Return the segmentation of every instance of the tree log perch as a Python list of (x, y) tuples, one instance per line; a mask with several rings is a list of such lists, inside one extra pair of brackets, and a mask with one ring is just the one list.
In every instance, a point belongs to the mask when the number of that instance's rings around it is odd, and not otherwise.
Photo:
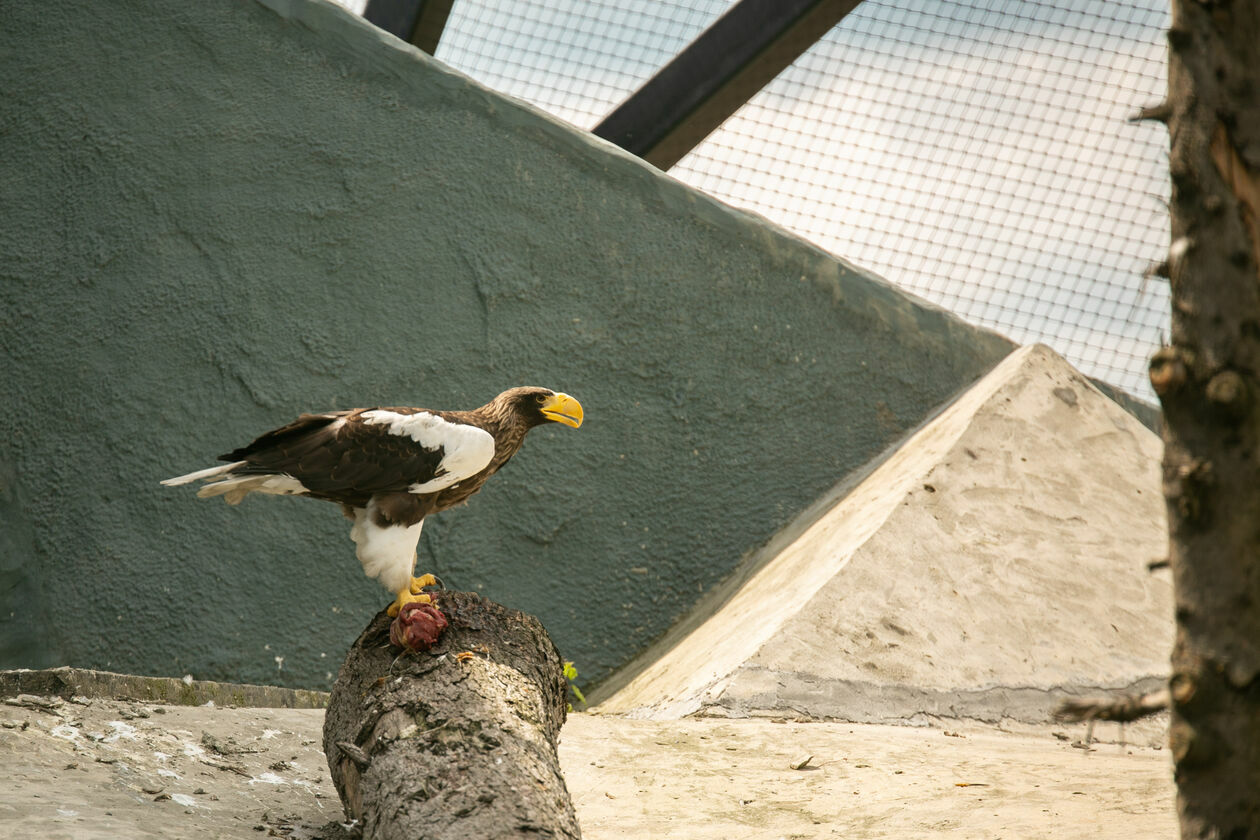
[(430, 593), (449, 624), (431, 650), (412, 654), (390, 644), (391, 618), (382, 610), (351, 647), (334, 686), (326, 713), (323, 743), (331, 774), (349, 820), (356, 821), (366, 839), (424, 838), (433, 840), (531, 837), (580, 838), (575, 813), (559, 767), (556, 744), (566, 713), (566, 685), (560, 655), (537, 619), (467, 593)]

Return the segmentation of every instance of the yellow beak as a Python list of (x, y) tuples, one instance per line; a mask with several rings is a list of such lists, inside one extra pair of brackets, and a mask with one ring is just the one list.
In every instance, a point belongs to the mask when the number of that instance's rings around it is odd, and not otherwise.
[(541, 407), (540, 412), (548, 419), (575, 428), (580, 427), (583, 421), (583, 410), (581, 405), (575, 398), (563, 393), (556, 393)]

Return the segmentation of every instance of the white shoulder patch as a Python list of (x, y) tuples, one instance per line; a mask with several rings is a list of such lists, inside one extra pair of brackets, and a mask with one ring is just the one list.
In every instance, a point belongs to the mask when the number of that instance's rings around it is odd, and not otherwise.
[(427, 411), (409, 415), (377, 409), (364, 412), (360, 415), (361, 421), (368, 425), (388, 424), (388, 433), (402, 437), (408, 437), (427, 450), (441, 449), (444, 454), (439, 464), (437, 477), (425, 482), (411, 485), (408, 492), (419, 494), (438, 492), (480, 472), (487, 467), (495, 454), (494, 436), (479, 427), (450, 422)]

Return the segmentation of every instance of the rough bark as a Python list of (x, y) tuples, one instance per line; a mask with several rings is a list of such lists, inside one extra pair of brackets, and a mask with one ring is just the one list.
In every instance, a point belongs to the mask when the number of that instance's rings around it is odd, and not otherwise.
[(1169, 100), (1156, 118), (1167, 120), (1170, 131), (1172, 245), (1168, 263), (1173, 305), (1171, 343), (1152, 359), (1151, 380), (1165, 410), (1164, 486), (1170, 521), (1170, 559), (1175, 587), (1177, 634), (1172, 658), (1170, 739), (1178, 789), (1182, 838), (1260, 838), (1260, 400), (1260, 111), (1260, 3), (1253, 1), (1174, 0), (1170, 32)]
[(389, 644), (390, 618), (383, 612), (377, 615), (352, 646), (331, 693), (324, 728), (324, 747), (333, 779), (349, 819), (358, 820), (365, 838), (423, 838), (427, 840), (538, 837), (577, 838), (581, 836), (556, 755), (557, 736), (566, 714), (566, 688), (560, 656), (537, 619), (484, 600), (474, 594), (442, 592), (436, 602), (451, 623), (433, 649), (423, 653), (405, 653)]

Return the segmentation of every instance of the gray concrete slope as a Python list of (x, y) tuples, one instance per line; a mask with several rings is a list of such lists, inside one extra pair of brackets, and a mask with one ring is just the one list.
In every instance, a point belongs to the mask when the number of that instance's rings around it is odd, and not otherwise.
[(6, 88), (0, 106), (5, 211), (0, 217), (0, 341), (5, 353), (0, 420), (0, 667), (67, 665), (232, 681), (326, 688), (346, 647), (388, 595), (360, 572), (341, 514), (332, 506), (294, 498), (251, 499), (234, 509), (156, 483), (198, 467), (305, 411), (368, 405), (477, 406), (509, 385), (540, 384), (573, 392), (587, 407), (583, 429), (543, 428), (469, 506), (426, 522), (421, 565), (449, 583), (538, 615), (585, 679), (597, 679), (630, 658), (817, 497), (998, 362), (1013, 345), (909, 297), (776, 227), (700, 194), (606, 143), (480, 85), (329, 3), (301, 0), (205, 0), (197, 2), (6, 3), (0, 57)]
[(1058, 696), (1104, 688), (1150, 689), (1165, 675), (1172, 636), (1171, 587), (1165, 573), (1151, 574), (1145, 564), (1165, 554), (1167, 538), (1159, 475), (1160, 441), (1046, 347), (1032, 346), (1012, 355), (910, 440), (750, 577), (729, 601), (598, 707), (605, 711), (664, 718), (694, 714), (784, 713), (872, 722), (913, 720), (925, 716), (1044, 721)]

